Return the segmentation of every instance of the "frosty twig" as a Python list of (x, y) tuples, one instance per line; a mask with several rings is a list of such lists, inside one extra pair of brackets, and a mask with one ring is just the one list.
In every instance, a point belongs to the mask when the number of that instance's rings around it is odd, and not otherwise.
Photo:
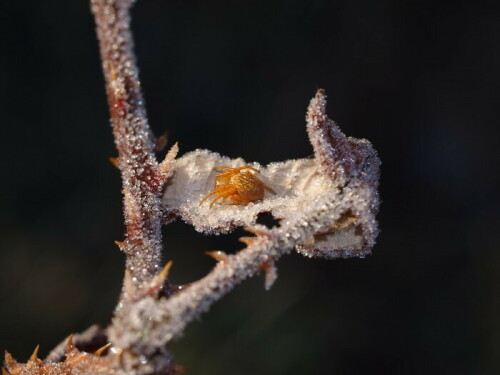
[(169, 155), (166, 162), (159, 165), (155, 157), (155, 140), (148, 124), (133, 48), (132, 36), (130, 30), (130, 18), (129, 11), (133, 2), (129, 0), (91, 0), (91, 7), (95, 17), (97, 34), (100, 44), (100, 50), (113, 131), (119, 158), (116, 163), (122, 174), (124, 201), (124, 211), (126, 230), (125, 241), (116, 243), (127, 256), (126, 267), (134, 284), (138, 286), (144, 285), (159, 271), (161, 262), (161, 230), (162, 215), (160, 198), (163, 187), (176, 154), (175, 148)]
[[(370, 252), (378, 232), (376, 219), (379, 203), (377, 191), (380, 161), (370, 142), (345, 136), (326, 114), (326, 94), (319, 89), (309, 104), (306, 118), (308, 135), (315, 153), (315, 158), (295, 159), (263, 166), (240, 159), (231, 159), (207, 150), (197, 150), (176, 159), (178, 148), (175, 144), (160, 164), (155, 157), (155, 140), (148, 124), (133, 49), (129, 13), (133, 0), (91, 0), (91, 7), (95, 17), (112, 126), (119, 157), (113, 162), (121, 171), (126, 232), (124, 242), (116, 242), (126, 255), (126, 263), (122, 294), (110, 325), (105, 331), (94, 327), (80, 336), (70, 336), (52, 352), (45, 361), (37, 358), (37, 348), (26, 364), (20, 364), (7, 352), (3, 375), (78, 375), (103, 374), (132, 375), (179, 374), (172, 355), (166, 346), (172, 339), (180, 336), (188, 324), (245, 279), (261, 272), (266, 272), (266, 290), (277, 279), (275, 263), (281, 256), (294, 250), (308, 257), (338, 258), (362, 257)], [(161, 226), (165, 219), (178, 216), (198, 230), (207, 233), (227, 233), (242, 225), (256, 236), (240, 238), (248, 246), (232, 256), (221, 251), (208, 253), (218, 261), (213, 270), (201, 279), (181, 288), (174, 288), (167, 280), (170, 262), (161, 270)], [(258, 194), (245, 205), (199, 204), (203, 199), (211, 195), (217, 165), (237, 170), (242, 167), (260, 170), (263, 181), (255, 183), (262, 188), (269, 182), (273, 193), (267, 196)], [(279, 225), (270, 228), (256, 224), (257, 216), (265, 211), (280, 219)], [(90, 348), (98, 336), (111, 343), (100, 348)]]
[[(177, 160), (173, 178), (165, 193), (164, 200), (168, 210), (174, 211), (201, 231), (212, 233), (228, 232), (236, 226), (245, 225), (257, 237), (245, 237), (244, 242), (249, 246), (234, 255), (217, 255), (220, 260), (209, 274), (166, 299), (156, 300), (148, 296), (136, 304), (125, 306), (116, 316), (115, 324), (109, 331), (111, 339), (121, 347), (139, 346), (142, 353), (150, 353), (180, 335), (188, 324), (245, 279), (262, 271), (270, 273), (268, 280), (273, 281), (276, 277), (275, 261), (295, 248), (301, 253), (309, 257), (339, 258), (362, 257), (370, 252), (378, 232), (375, 216), (379, 205), (377, 190), (380, 163), (376, 152), (368, 141), (346, 137), (326, 114), (326, 97), (323, 90), (319, 90), (309, 105), (307, 119), (310, 139), (315, 151), (315, 159), (298, 159), (259, 168), (276, 189), (276, 195), (245, 207), (222, 205), (212, 206), (199, 204), (214, 166), (222, 164), (234, 166), (247, 163), (241, 159), (232, 160), (204, 150), (199, 150), (185, 155)], [(280, 225), (269, 229), (256, 223), (258, 212), (270, 212), (281, 218)]]

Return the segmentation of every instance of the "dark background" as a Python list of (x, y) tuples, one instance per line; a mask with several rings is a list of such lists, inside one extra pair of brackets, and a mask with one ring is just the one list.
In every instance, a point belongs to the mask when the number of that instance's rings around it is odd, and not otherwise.
[[(192, 367), (187, 374), (357, 374), (369, 371), (376, 374), (496, 374), (500, 373), (500, 255), (498, 251), (498, 161), (500, 70), (500, 11), (498, 5), (469, 1), (401, 1), (265, 0), (243, 1), (140, 0), (133, 9), (133, 25), (142, 80), (151, 124), (157, 135), (168, 129), (171, 141), (179, 141), (183, 153), (200, 147), (262, 163), (312, 155), (304, 127), (305, 108), (318, 87), (329, 93), (328, 112), (348, 135), (371, 139), (382, 160), (380, 235), (372, 256), (365, 259), (329, 261), (290, 255), (278, 262), (279, 277), (274, 287), (265, 293), (261, 276), (245, 282), (194, 323), (173, 347), (178, 363)], [(7, 348), (18, 360), (25, 361), (37, 343), (43, 356), (65, 336), (96, 323), (107, 325), (120, 290), (124, 258), (112, 241), (123, 239), (119, 174), (106, 159), (115, 155), (93, 22), (86, 0), (1, 1), (0, 6), (0, 158), (1, 162), (0, 207), (0, 352)], [(215, 263), (203, 251), (217, 249), (235, 251), (242, 247), (236, 236), (206, 238), (179, 221), (165, 229), (165, 259), (174, 259), (172, 282), (187, 283), (207, 273)]]

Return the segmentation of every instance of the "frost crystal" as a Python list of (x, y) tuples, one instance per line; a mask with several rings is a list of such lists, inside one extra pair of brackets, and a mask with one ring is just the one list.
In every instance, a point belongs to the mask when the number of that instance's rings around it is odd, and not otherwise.
[[(148, 124), (133, 50), (129, 11), (133, 0), (91, 0), (91, 7), (95, 17), (110, 109), (112, 126), (119, 157), (113, 160), (122, 173), (126, 232), (124, 242), (116, 242), (126, 256), (126, 266), (122, 294), (110, 326), (105, 330), (95, 329), (76, 337), (81, 343), (89, 343), (100, 334), (111, 342), (92, 353), (82, 351), (74, 345), (71, 336), (56, 348), (45, 361), (37, 358), (37, 348), (26, 364), (19, 363), (7, 352), (2, 374), (17, 375), (107, 374), (126, 375), (178, 374), (181, 370), (174, 364), (171, 352), (164, 346), (180, 335), (188, 324), (245, 279), (261, 272), (265, 273), (265, 288), (269, 289), (277, 278), (276, 260), (293, 249), (308, 257), (363, 257), (372, 250), (378, 231), (375, 218), (379, 204), (377, 188), (380, 162), (376, 152), (368, 141), (346, 137), (326, 114), (326, 97), (323, 89), (318, 91), (308, 107), (306, 119), (308, 134), (316, 157), (274, 163), (264, 166), (239, 159), (231, 159), (206, 150), (196, 150), (176, 159), (178, 148), (175, 144), (162, 162), (158, 163), (154, 154), (157, 144), (165, 143), (165, 139), (155, 141)], [(227, 233), (240, 225), (256, 236), (240, 238), (248, 246), (234, 255), (228, 255), (220, 251), (209, 253), (218, 262), (213, 270), (200, 280), (176, 289), (168, 281), (169, 263), (161, 270), (161, 225), (178, 216), (192, 225), (199, 231), (210, 234)], [(247, 164), (259, 170), (258, 177), (276, 193), (266, 190), (263, 198), (245, 205), (235, 205), (222, 199), (212, 206), (201, 200), (214, 189), (216, 166), (239, 167)], [(260, 213), (271, 213), (280, 223), (270, 228), (255, 223)]]
[[(188, 153), (176, 160), (173, 176), (169, 179), (163, 198), (164, 209), (170, 216), (177, 215), (200, 231), (206, 233), (226, 233), (238, 226), (243, 226), (257, 236), (241, 238), (248, 246), (232, 256), (221, 252), (210, 253), (218, 262), (212, 271), (203, 278), (186, 286), (167, 298), (156, 299), (147, 295), (133, 303), (127, 303), (118, 311), (108, 332), (113, 343), (122, 348), (134, 348), (134, 352), (149, 354), (182, 334), (186, 325), (245, 279), (263, 271), (267, 290), (277, 278), (276, 259), (294, 249), (308, 257), (362, 257), (371, 251), (378, 231), (375, 217), (379, 203), (377, 189), (380, 162), (369, 141), (346, 137), (325, 114), (326, 99), (323, 90), (319, 90), (310, 103), (306, 119), (309, 136), (315, 152), (315, 158), (293, 160), (261, 166), (257, 163), (248, 163), (242, 159), (231, 159), (206, 150), (198, 150)], [(277, 193), (266, 192), (263, 199), (246, 205), (234, 205), (219, 201), (211, 207), (208, 202), (200, 203), (204, 196), (214, 189), (215, 168), (221, 166), (236, 167), (248, 164), (260, 170), (259, 178)], [(279, 225), (269, 228), (255, 223), (258, 213), (269, 212), (280, 219)]]
[[(231, 159), (206, 150), (198, 150), (186, 154), (177, 160), (173, 177), (169, 182), (162, 200), (167, 210), (180, 216), (197, 230), (206, 233), (226, 233), (238, 226), (251, 226), (255, 224), (258, 214), (268, 212), (282, 221), (304, 216), (304, 223), (314, 228), (310, 236), (302, 242), (297, 242), (297, 250), (307, 256), (319, 256), (328, 258), (362, 256), (370, 251), (377, 233), (377, 225), (374, 217), (378, 208), (377, 192), (379, 161), (375, 151), (367, 140), (360, 140), (345, 136), (334, 122), (327, 117), (325, 112), (326, 98), (323, 90), (319, 90), (311, 102), (306, 116), (308, 133), (315, 152), (315, 159), (300, 159), (268, 164), (265, 168), (257, 163), (249, 163), (240, 158)], [(211, 207), (207, 202), (200, 204), (202, 198), (214, 188), (216, 166), (240, 167), (247, 164), (260, 170), (263, 182), (273, 188), (277, 194), (266, 192), (264, 199), (245, 205), (218, 203)], [(321, 222), (317, 220), (317, 213), (322, 211), (329, 206), (329, 214)]]

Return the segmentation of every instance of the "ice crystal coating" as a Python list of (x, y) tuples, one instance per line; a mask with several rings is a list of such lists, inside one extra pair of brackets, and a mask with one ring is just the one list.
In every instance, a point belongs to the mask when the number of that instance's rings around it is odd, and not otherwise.
[(96, 375), (100, 374), (129, 375), (150, 375), (157, 374), (174, 375), (179, 374), (172, 362), (172, 355), (163, 349), (159, 349), (155, 356), (148, 358), (148, 360), (129, 351), (118, 348), (109, 343), (89, 352), (81, 350), (76, 345), (87, 346), (96, 345), (95, 338), (103, 334), (99, 327), (93, 326), (81, 334), (69, 336), (52, 352), (43, 360), (38, 357), (38, 345), (26, 363), (18, 363), (9, 352), (5, 351), (5, 367), (2, 367), (2, 375)]
[[(163, 201), (167, 211), (177, 214), (202, 233), (226, 233), (238, 226), (254, 226), (260, 213), (270, 212), (276, 218), (283, 220), (295, 217), (304, 212), (315, 212), (328, 203), (332, 203), (334, 207), (324, 229), (319, 230), (297, 246), (297, 250), (307, 256), (320, 256), (328, 258), (358, 256), (364, 256), (373, 246), (377, 231), (375, 217), (378, 207), (377, 191), (379, 162), (376, 152), (367, 140), (360, 140), (345, 136), (338, 127), (326, 114), (326, 97), (323, 90), (319, 90), (311, 101), (306, 116), (308, 133), (315, 152), (315, 159), (301, 159), (272, 163), (264, 167), (257, 163), (250, 163), (240, 158), (231, 159), (206, 150), (197, 150), (186, 154), (177, 160), (174, 174), (165, 191)], [(203, 197), (213, 189), (217, 166), (240, 167), (247, 164), (260, 170), (259, 177), (277, 193), (266, 192), (262, 200), (243, 205), (236, 205), (221, 201), (212, 206), (206, 202), (200, 203)], [(315, 222), (313, 215), (305, 221)]]
[[(126, 232), (124, 241), (118, 246), (126, 255), (126, 269), (132, 276), (132, 283), (144, 286), (160, 270), (162, 249), (161, 228), (163, 217), (161, 202), (161, 196), (166, 181), (171, 175), (178, 148), (175, 144), (162, 162), (158, 164), (155, 154), (157, 147), (157, 141), (154, 137), (149, 126), (133, 49), (133, 41), (130, 29), (130, 20), (129, 9), (134, 1), (128, 0), (91, 0), (91, 8), (96, 20), (96, 30), (98, 36), (112, 127), (119, 158), (114, 160), (122, 175)], [(166, 143), (164, 138), (159, 143)]]
[[(333, 189), (332, 181), (318, 173), (318, 169), (313, 159), (292, 160), (287, 162), (273, 163), (263, 167), (257, 163), (248, 163), (240, 158), (233, 160), (207, 150), (197, 150), (186, 154), (177, 160), (174, 175), (165, 192), (163, 202), (167, 209), (175, 211), (198, 231), (209, 233), (221, 233), (227, 232), (237, 226), (249, 226), (255, 223), (258, 213), (270, 212), (277, 218), (284, 218), (289, 216), (306, 204), (309, 197), (316, 196), (329, 189)], [(214, 182), (217, 166), (240, 167), (247, 164), (258, 169), (262, 172), (256, 176), (274, 190), (276, 195), (266, 191), (263, 199), (246, 205), (236, 205), (221, 201), (210, 207), (209, 200), (200, 205), (202, 198), (214, 188)]]
[[(64, 361), (60, 362), (55, 362), (45, 361), (37, 357), (38, 347), (37, 347), (25, 365), (18, 362), (7, 351), (5, 354), (5, 361), (6, 369), (2, 369), (2, 374), (9, 375), (71, 375), (110, 374), (109, 369), (116, 366), (119, 362), (118, 356), (114, 355), (103, 357), (93, 354), (80, 351), (68, 342)], [(117, 374), (125, 374), (125, 372), (113, 372)]]
[[(245, 279), (259, 273), (264, 273), (266, 290), (270, 288), (277, 277), (276, 260), (294, 249), (307, 256), (329, 258), (363, 256), (372, 249), (378, 230), (375, 218), (379, 203), (377, 191), (380, 161), (370, 142), (345, 136), (326, 114), (326, 97), (323, 89), (318, 91), (308, 107), (306, 119), (308, 133), (316, 157), (261, 165), (228, 158), (206, 150), (196, 150), (176, 160), (178, 148), (175, 144), (161, 163), (156, 162), (155, 151), (166, 139), (155, 140), (148, 124), (133, 48), (129, 11), (133, 0), (91, 0), (91, 7), (95, 17), (114, 137), (119, 156), (113, 160), (122, 173), (126, 232), (124, 242), (115, 242), (126, 255), (126, 266), (122, 294), (110, 326), (102, 333), (111, 344), (91, 353), (78, 349), (70, 339), (55, 349), (45, 361), (37, 358), (38, 347), (26, 364), (20, 364), (7, 352), (2, 373), (11, 375), (114, 374), (118, 375), (177, 374), (179, 369), (173, 364), (172, 355), (165, 345), (182, 334), (188, 324)], [(218, 262), (208, 275), (186, 286), (173, 288), (167, 280), (170, 262), (161, 271), (161, 224), (177, 215), (203, 233), (226, 233), (241, 225), (256, 236), (240, 238), (248, 246), (233, 256), (218, 251), (210, 253)], [(203, 197), (214, 189), (215, 168), (219, 166), (236, 167), (248, 164), (260, 170), (259, 178), (277, 194), (266, 191), (263, 199), (244, 205), (232, 205), (220, 200), (211, 208), (209, 202), (200, 204)], [(258, 214), (268, 212), (281, 220), (271, 229), (256, 223)]]
[[(224, 233), (244, 224), (256, 236), (241, 238), (248, 246), (233, 256), (222, 253), (210, 254), (219, 262), (208, 275), (165, 299), (145, 295), (134, 303), (125, 304), (116, 312), (113, 324), (108, 331), (111, 341), (120, 347), (133, 348), (135, 352), (150, 354), (182, 334), (186, 325), (201, 314), (243, 280), (264, 270), (266, 278), (266, 287), (270, 287), (278, 275), (274, 262), (283, 255), (295, 249), (306, 256), (330, 258), (364, 256), (372, 249), (378, 231), (375, 217), (379, 203), (377, 190), (380, 162), (369, 141), (346, 137), (325, 114), (326, 98), (323, 90), (319, 90), (310, 103), (306, 119), (309, 136), (315, 152), (315, 158), (294, 160), (262, 166), (257, 163), (248, 163), (241, 159), (230, 159), (206, 150), (198, 150), (187, 154), (177, 160), (174, 172), (163, 197), (164, 210), (180, 216), (198, 230), (207, 233)], [(261, 171), (263, 182), (275, 190), (276, 194), (266, 194), (262, 200), (243, 205), (216, 204), (212, 207), (208, 204), (199, 204), (203, 197), (212, 190), (217, 166), (239, 167), (248, 164)], [(271, 229), (254, 223), (260, 212), (270, 212), (281, 221)]]

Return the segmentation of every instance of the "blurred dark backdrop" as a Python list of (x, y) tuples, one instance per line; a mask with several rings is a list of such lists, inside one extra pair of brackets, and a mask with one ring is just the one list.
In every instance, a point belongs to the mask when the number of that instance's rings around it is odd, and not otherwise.
[[(262, 276), (247, 281), (200, 318), (174, 346), (177, 362), (192, 367), (188, 374), (357, 374), (369, 371), (376, 374), (500, 374), (500, 256), (498, 250), (498, 159), (500, 71), (500, 10), (497, 4), (471, 1), (271, 0), (242, 1), (140, 0), (133, 10), (133, 25), (141, 74), (151, 124), (157, 135), (168, 129), (171, 141), (179, 141), (183, 153), (200, 147), (262, 163), (312, 155), (303, 124), (306, 106), (318, 87), (329, 93), (328, 112), (348, 135), (370, 139), (382, 158), (380, 237), (370, 258), (324, 262), (291, 255), (279, 261), (279, 278), (272, 290), (264, 292)], [(0, 90), (2, 183), (0, 197), (0, 351), (7, 349), (24, 362), (37, 343), (44, 355), (66, 335), (109, 320), (119, 292), (124, 259), (112, 241), (123, 238), (119, 174), (106, 159), (115, 156), (93, 23), (86, 0), (1, 1), (0, 6)], [(165, 229), (165, 259), (174, 259), (172, 282), (183, 283), (198, 279), (214, 265), (203, 251), (218, 249), (235, 251), (242, 247), (234, 236), (206, 238), (179, 221)]]

